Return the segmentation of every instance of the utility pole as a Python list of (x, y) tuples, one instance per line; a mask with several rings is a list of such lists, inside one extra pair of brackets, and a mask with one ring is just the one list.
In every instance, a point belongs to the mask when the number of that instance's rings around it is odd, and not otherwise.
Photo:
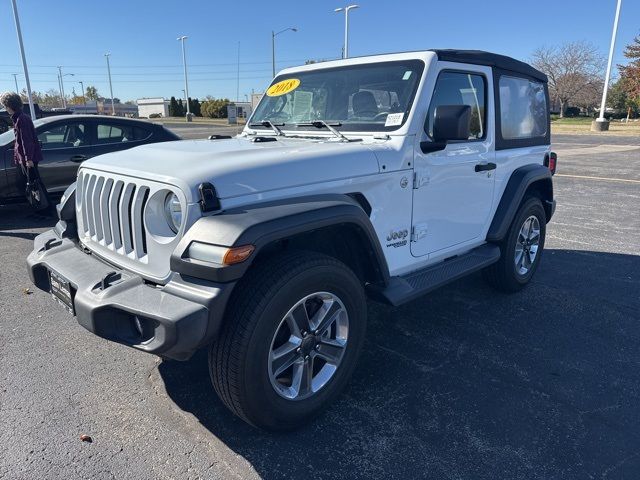
[(112, 85), (111, 75), (110, 68), (110, 61), (109, 59), (111, 54), (109, 53), (105, 53), (104, 55), (106, 59), (107, 66), (108, 72), (109, 84), (111, 99), (112, 112), (112, 116), (115, 116), (115, 112), (114, 99)]
[(601, 131), (609, 129), (609, 122), (605, 120), (604, 116), (606, 108), (606, 102), (613, 58), (617, 33), (618, 24), (622, 0), (617, 0), (616, 14), (615, 15), (611, 40), (605, 79), (601, 105), (598, 119), (592, 123), (592, 130)]
[(34, 105), (31, 90), (26, 59), (22, 37), (17, 7), (16, 0), (12, 0), (12, 4), (14, 16), (14, 21), (16, 26), (16, 30), (22, 61), (26, 84), (29, 105), (31, 118), (35, 120), (36, 118)]
[(182, 52), (184, 73), (185, 91), (186, 115), (186, 121), (189, 122), (191, 121), (191, 115), (189, 103), (188, 86), (187, 68), (185, 46), (185, 40), (189, 37), (185, 36), (181, 36), (176, 39), (181, 42), (182, 46)]
[(60, 99), (62, 107), (63, 109), (64, 103), (64, 98), (62, 93), (61, 78), (60, 74), (59, 72), (57, 76), (58, 82)]
[(17, 81), (17, 75), (19, 75), (15, 73), (11, 75), (15, 76), (14, 77), (15, 85), (16, 89), (16, 93), (20, 94), (19, 93), (19, 89)]
[(343, 54), (343, 58), (348, 58), (349, 54), (348, 53), (348, 42), (349, 20), (349, 11), (353, 9), (359, 8), (360, 5), (354, 4), (348, 6), (334, 9), (334, 12), (340, 12), (344, 11), (345, 15), (345, 22), (344, 41)]
[(66, 96), (64, 90), (63, 76), (62, 71), (62, 67), (58, 66), (60, 82), (61, 93), (62, 103), (63, 108), (67, 108), (66, 100)]
[(83, 104), (86, 108), (86, 101), (85, 92), (84, 88), (83, 81), (82, 81), (77, 82), (81, 85), (82, 93)]

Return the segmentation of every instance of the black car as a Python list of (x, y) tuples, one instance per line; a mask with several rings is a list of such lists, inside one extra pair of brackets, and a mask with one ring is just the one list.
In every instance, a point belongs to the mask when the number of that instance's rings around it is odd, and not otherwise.
[[(50, 193), (63, 192), (76, 178), (77, 169), (82, 161), (101, 154), (128, 149), (140, 145), (181, 139), (161, 125), (144, 121), (125, 118), (90, 115), (64, 115), (36, 120), (34, 123), (37, 135), (42, 147), (43, 159), (39, 166), (39, 171), (44, 184)], [(24, 198), (24, 193), (19, 184), (17, 167), (13, 160), (14, 133), (12, 129), (0, 135), (0, 200), (5, 201), (17, 198)]]

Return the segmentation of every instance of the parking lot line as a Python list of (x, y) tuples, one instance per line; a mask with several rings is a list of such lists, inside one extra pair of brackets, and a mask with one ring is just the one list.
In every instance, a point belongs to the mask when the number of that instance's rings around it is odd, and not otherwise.
[(560, 174), (554, 174), (558, 177), (563, 177), (581, 179), (597, 180), (602, 181), (622, 182), (627, 183), (636, 183), (640, 184), (640, 180), (630, 179), (624, 179), (607, 177), (587, 176), (578, 175)]

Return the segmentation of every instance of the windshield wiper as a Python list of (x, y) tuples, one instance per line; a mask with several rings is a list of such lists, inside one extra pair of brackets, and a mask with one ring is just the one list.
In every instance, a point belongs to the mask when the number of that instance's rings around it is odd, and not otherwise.
[(326, 128), (343, 142), (359, 141), (362, 139), (350, 139), (334, 128), (332, 127), (338, 127), (343, 125), (339, 122), (330, 124), (322, 120), (317, 120), (310, 122), (296, 123), (295, 125), (298, 127), (310, 127), (312, 126), (316, 128)]
[(257, 123), (253, 123), (249, 124), (249, 127), (254, 127), (261, 126), (269, 128), (273, 130), (277, 136), (286, 136), (279, 127), (284, 125), (284, 123), (276, 124), (275, 124), (268, 120), (264, 120), (262, 121)]

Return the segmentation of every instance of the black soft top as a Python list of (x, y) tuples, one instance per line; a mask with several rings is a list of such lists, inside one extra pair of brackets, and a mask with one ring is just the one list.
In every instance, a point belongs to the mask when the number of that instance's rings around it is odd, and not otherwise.
[(507, 56), (502, 55), (479, 50), (432, 49), (432, 50), (438, 56), (438, 60), (445, 61), (478, 65), (485, 65), (523, 74), (541, 81), (547, 83), (547, 76), (543, 73), (528, 64)]

